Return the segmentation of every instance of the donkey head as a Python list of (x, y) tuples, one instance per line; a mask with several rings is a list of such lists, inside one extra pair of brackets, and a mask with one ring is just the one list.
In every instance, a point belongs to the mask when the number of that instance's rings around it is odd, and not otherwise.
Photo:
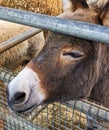
[[(18, 112), (26, 111), (34, 106), (59, 100), (63, 101), (71, 99), (77, 100), (80, 99), (85, 99), (89, 97), (93, 88), (99, 79), (101, 64), (103, 58), (100, 59), (102, 50), (101, 52), (102, 45), (94, 42), (92, 41), (82, 39), (70, 36), (67, 36), (59, 34), (53, 32), (49, 32), (47, 41), (45, 46), (42, 50), (38, 56), (31, 60), (31, 62), (16, 76), (14, 80), (9, 83), (8, 88), (8, 102), (11, 109)], [(97, 24), (98, 24), (102, 23), (99, 20), (98, 14), (99, 13), (94, 10), (88, 9), (87, 3), (83, 0), (69, 0), (69, 7), (66, 7), (66, 1), (63, 2), (63, 6), (65, 10), (65, 13), (59, 16), (60, 17), (65, 19), (76, 20)]]

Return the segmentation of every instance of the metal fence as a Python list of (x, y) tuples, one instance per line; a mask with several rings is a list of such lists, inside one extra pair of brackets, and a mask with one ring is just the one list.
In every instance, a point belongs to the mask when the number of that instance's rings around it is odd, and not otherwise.
[(109, 111), (108, 109), (94, 103), (87, 101), (72, 101), (60, 103), (61, 102), (56, 102), (47, 106), (38, 106), (40, 107), (34, 109), (32, 112), (28, 112), (24, 113), (21, 115), (16, 113), (10, 112), (10, 111), (7, 106), (7, 101), (5, 92), (6, 90), (6, 84), (12, 80), (16, 75), (16, 73), (14, 73), (4, 68), (0, 68), (0, 114), (0, 129), (3, 130), (87, 130), (88, 127), (99, 127), (98, 129), (104, 130), (108, 130), (109, 128), (109, 124), (108, 126), (109, 120)]
[(44, 14), (40, 14), (31, 12), (25, 11), (14, 9), (7, 8), (3, 7), (0, 7), (0, 19), (9, 21), (26, 25), (34, 27), (48, 30), (63, 34), (69, 35), (73, 36), (90, 40), (103, 42), (105, 43), (109, 43), (109, 28), (104, 26), (92, 24), (84, 22), (79, 21), (62, 19), (58, 17), (45, 15)]
[[(47, 106), (40, 106), (32, 111), (32, 112), (23, 113), (22, 115), (15, 113), (12, 112), (8, 109), (7, 104), (6, 94), (5, 92), (7, 83), (9, 83), (15, 76), (17, 72), (16, 73), (10, 72), (12, 71), (5, 69), (7, 68), (0, 68), (0, 130), (84, 130), (91, 129), (96, 130), (97, 126), (99, 130), (109, 130), (109, 109), (103, 107), (94, 103), (87, 101), (71, 101), (62, 103), (58, 102), (51, 104)], [(109, 28), (97, 25), (90, 24), (82, 22), (76, 21), (71, 22), (70, 20), (64, 20), (54, 17), (47, 16), (18, 10), (5, 8), (4, 7), (0, 7), (0, 19), (2, 19), (27, 25), (35, 27), (40, 27), (41, 29), (45, 29), (58, 32), (59, 33), (76, 36), (81, 38), (85, 38), (91, 40), (99, 41), (107, 43), (109, 43)], [(81, 30), (83, 32), (81, 36), (80, 34)], [(46, 24), (42, 22), (42, 21), (46, 21)], [(45, 26), (49, 24), (49, 27)], [(30, 20), (31, 18), (32, 16), (32, 20)], [(0, 46), (1, 48), (4, 46)], [(102, 31), (102, 36), (101, 34)]]

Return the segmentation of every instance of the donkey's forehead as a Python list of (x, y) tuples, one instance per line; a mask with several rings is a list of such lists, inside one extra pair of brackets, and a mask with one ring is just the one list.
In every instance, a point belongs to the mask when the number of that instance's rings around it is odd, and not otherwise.
[(76, 37), (64, 35), (53, 33), (55, 32), (49, 32), (48, 40), (47, 40), (46, 44), (46, 48), (53, 47), (58, 47), (56, 48), (61, 47), (61, 48), (65, 46), (68, 47), (66, 46), (74, 47), (72, 46), (77, 47), (87, 52), (90, 51), (94, 50), (94, 46), (93, 41), (85, 40), (86, 39), (81, 39)]
[[(52, 46), (61, 46), (61, 47), (66, 44), (71, 44), (73, 46), (78, 46), (84, 50), (86, 51), (90, 51), (92, 47), (93, 50), (94, 45), (93, 47), (92, 41), (90, 41), (78, 38), (71, 36), (63, 35), (57, 34), (53, 32), (49, 32), (47, 43), (47, 46), (51, 47)], [(96, 10), (91, 9), (87, 9), (81, 10), (83, 9), (79, 9), (74, 12), (68, 13), (64, 13), (59, 16), (61, 18), (72, 20), (77, 20), (90, 23), (99, 24), (100, 24), (100, 22), (98, 18), (98, 12), (94, 11)]]

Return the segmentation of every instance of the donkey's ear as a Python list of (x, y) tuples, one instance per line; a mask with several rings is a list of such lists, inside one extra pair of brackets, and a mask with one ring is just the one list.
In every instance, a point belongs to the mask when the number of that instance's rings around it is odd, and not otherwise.
[(105, 6), (104, 5), (103, 9), (100, 10), (102, 10), (100, 15), (100, 19), (101, 19), (103, 25), (108, 26), (109, 26), (109, 2), (107, 2)]
[(87, 4), (86, 0), (62, 0), (63, 10), (63, 12), (73, 12), (78, 9), (81, 8), (88, 8), (88, 4)]

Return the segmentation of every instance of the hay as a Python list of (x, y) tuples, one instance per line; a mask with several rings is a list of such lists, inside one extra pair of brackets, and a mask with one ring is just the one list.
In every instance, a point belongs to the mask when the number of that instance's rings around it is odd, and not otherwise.
[(2, 6), (14, 8), (22, 10), (25, 10), (39, 13), (51, 15), (57, 15), (61, 13), (62, 13), (62, 4), (61, 0), (0, 0), (0, 5)]
[(37, 125), (42, 126), (46, 129), (48, 128), (50, 130), (56, 130), (58, 129), (63, 130), (67, 129), (65, 130), (79, 130), (77, 129), (78, 125), (81, 129), (86, 129), (86, 125), (87, 121), (86, 115), (76, 110), (74, 110), (74, 109), (67, 106), (63, 105), (59, 103), (56, 103), (48, 105), (48, 107), (47, 107), (40, 113), (39, 114), (33, 121), (34, 124), (39, 124)]

